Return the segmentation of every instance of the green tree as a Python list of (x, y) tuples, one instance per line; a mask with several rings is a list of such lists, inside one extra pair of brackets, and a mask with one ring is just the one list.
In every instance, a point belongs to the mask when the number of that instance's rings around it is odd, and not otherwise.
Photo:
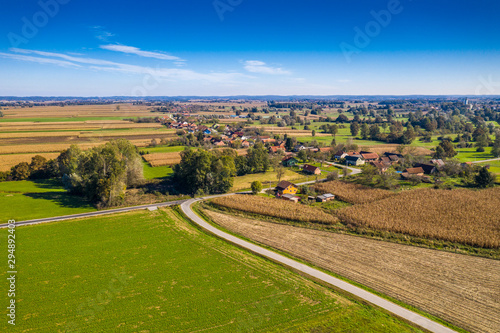
[(44, 178), (48, 176), (50, 176), (47, 171), (47, 159), (41, 155), (37, 155), (33, 157), (32, 156), (32, 160), (30, 164), (30, 178), (36, 178), (34, 179)]
[(304, 162), (307, 162), (308, 160), (308, 155), (306, 150), (305, 149), (298, 151), (297, 158), (298, 158)]
[(480, 169), (478, 173), (475, 177), (475, 186), (479, 187), (480, 188), (485, 188), (494, 186), (495, 179), (495, 175), (489, 172), (487, 167), (485, 166)]
[(311, 135), (314, 137), (316, 135), (316, 131), (314, 130), (312, 130)]
[(22, 162), (18, 164), (11, 168), (11, 175), (14, 180), (26, 180), (30, 175), (30, 168), (28, 163), (26, 162)]
[(197, 193), (226, 193), (232, 186), (233, 182), (233, 178), (236, 174), (236, 168), (233, 154), (230, 154), (228, 150), (216, 153), (200, 149), (185, 149), (181, 154), (181, 162), (174, 167), (174, 180), (181, 191), (193, 195)]
[(369, 133), (371, 140), (376, 140), (378, 137), (380, 133), (380, 129), (378, 125), (374, 124), (372, 124), (369, 129)]
[(348, 177), (351, 173), (351, 170), (349, 168), (345, 167), (342, 170), (342, 174), (344, 178)]
[(441, 159), (446, 158), (446, 154), (442, 146), (438, 145), (440, 146), (437, 146), (434, 154), (433, 155), (434, 158), (437, 159)]
[(329, 126), (328, 130), (331, 135), (335, 137), (338, 132), (338, 125), (334, 124), (334, 125)]
[(65, 174), (69, 176), (75, 172), (78, 166), (80, 157), (82, 153), (81, 149), (76, 145), (71, 145), (68, 149), (62, 152), (57, 158), (58, 168), (62, 176)]
[(358, 135), (360, 128), (360, 127), (359, 123), (355, 122), (353, 122), (350, 124), (350, 128), (351, 134), (354, 138), (355, 137)]
[(336, 180), (339, 178), (339, 174), (338, 171), (332, 171), (327, 174), (327, 181), (331, 181)]
[(492, 147), (491, 153), (492, 153), (494, 157), (500, 157), (500, 133), (497, 133), (496, 138), (493, 144), (493, 149)]
[(286, 171), (282, 164), (280, 163), (275, 169), (276, 174), (278, 182), (280, 182)]
[(413, 126), (409, 125), (407, 126), (407, 130), (403, 132), (402, 140), (401, 140), (403, 144), (411, 144), (416, 137), (416, 134), (414, 130)]
[(457, 153), (454, 149), (453, 145), (450, 140), (443, 140), (443, 142), (442, 140), (437, 148), (436, 146), (436, 151), (434, 155), (432, 155), (436, 158), (451, 158), (458, 154)]
[(484, 148), (488, 146), (488, 136), (486, 133), (482, 133), (476, 137), (476, 141), (475, 146), (477, 147), (477, 151), (480, 152), (484, 152), (485, 150)]
[(368, 138), (370, 133), (368, 125), (365, 123), (364, 122), (361, 126), (360, 131), (361, 136), (363, 140), (369, 139)]
[(259, 194), (263, 187), (261, 182), (259, 181), (253, 181), (251, 184), (251, 188), (253, 195)]
[(48, 160), (44, 157), (40, 155), (35, 155), (37, 156), (32, 157), (32, 160), (30, 164), (30, 168), (31, 172), (37, 171), (41, 169), (46, 165), (47, 161)]
[(95, 203), (100, 207), (105, 207), (120, 204), (124, 199), (127, 187), (139, 184), (142, 180), (142, 164), (137, 148), (128, 141), (124, 139), (113, 140), (103, 145), (98, 146), (84, 152), (80, 151), (75, 145), (60, 155), (58, 159), (58, 163), (60, 168), (64, 169), (63, 182), (66, 188), (71, 192), (85, 195), (90, 200)]
[(248, 150), (247, 157), (247, 161), (252, 173), (265, 172), (269, 169), (270, 163), (269, 155), (267, 150), (261, 142), (257, 142), (253, 147)]

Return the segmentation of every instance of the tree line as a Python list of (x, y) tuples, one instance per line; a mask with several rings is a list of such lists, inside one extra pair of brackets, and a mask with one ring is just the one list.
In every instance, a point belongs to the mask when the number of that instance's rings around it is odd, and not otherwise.
[(117, 205), (124, 201), (126, 188), (142, 184), (143, 180), (143, 168), (140, 156), (136, 147), (127, 140), (123, 139), (117, 139), (85, 151), (74, 145), (64, 151), (55, 159), (49, 161), (40, 155), (33, 157), (31, 163), (23, 162), (13, 167), (10, 172), (0, 173), (0, 180), (14, 180), (59, 178), (70, 193), (84, 196), (99, 207), (107, 207)]

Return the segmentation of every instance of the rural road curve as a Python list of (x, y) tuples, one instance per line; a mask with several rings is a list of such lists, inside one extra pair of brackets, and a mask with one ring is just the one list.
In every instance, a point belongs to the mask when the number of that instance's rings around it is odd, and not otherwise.
[(440, 333), (450, 333), (455, 331), (434, 321), (400, 306), (385, 299), (318, 270), (279, 254), (244, 240), (222, 231), (211, 225), (198, 216), (191, 208), (192, 203), (200, 200), (213, 198), (219, 196), (212, 196), (199, 199), (191, 199), (184, 202), (180, 205), (182, 212), (194, 222), (204, 229), (219, 237), (272, 260), (283, 264), (336, 287), (370, 303), (388, 311), (395, 315), (419, 326), (431, 332)]
[[(253, 252), (295, 269), (315, 278), (319, 279), (366, 301), (390, 312), (429, 331), (439, 333), (450, 333), (455, 331), (429, 319), (355, 286), (315, 269), (279, 254), (243, 240), (220, 230), (211, 225), (202, 219), (192, 211), (191, 206), (194, 202), (222, 196), (238, 194), (236, 193), (228, 193), (228, 194), (209, 196), (197, 199), (189, 199), (121, 208), (77, 214), (37, 219), (16, 222), (16, 226), (27, 225), (97, 216), (116, 213), (126, 212), (154, 207), (159, 207), (176, 205), (180, 205), (182, 211), (194, 222), (204, 229), (221, 238), (238, 245)], [(360, 173), (361, 170), (354, 168), (349, 168), (353, 174)], [(8, 227), (7, 223), (0, 224), (0, 228)], [(298, 184), (301, 185), (313, 183), (316, 181), (311, 181)], [(238, 192), (241, 193), (250, 193), (248, 192)]]

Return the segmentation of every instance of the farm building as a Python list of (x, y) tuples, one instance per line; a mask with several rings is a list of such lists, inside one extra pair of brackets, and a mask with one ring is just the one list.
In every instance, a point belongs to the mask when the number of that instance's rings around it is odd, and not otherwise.
[(321, 174), (321, 171), (319, 167), (313, 166), (308, 164), (304, 164), (303, 169), (303, 170), (305, 173), (318, 175)]
[(345, 157), (346, 165), (352, 165), (357, 166), (366, 164), (365, 163), (365, 162), (361, 156), (357, 156), (353, 155), (354, 156), (347, 156)]
[(295, 196), (291, 194), (283, 194), (281, 197), (282, 199), (294, 202), (295, 203), (297, 203), (299, 201), (300, 197)]
[(298, 162), (299, 161), (295, 158), (291, 156), (284, 159), (283, 158), (282, 164), (286, 167), (290, 167), (296, 165)]
[(277, 184), (276, 188), (277, 194), (283, 195), (286, 194), (296, 194), (298, 189), (298, 187), (294, 184), (290, 182), (286, 181), (281, 181)]
[(336, 197), (333, 194), (329, 193), (325, 193), (325, 194), (317, 196), (316, 199), (317, 202), (325, 202), (331, 200), (332, 200)]
[(339, 151), (335, 153), (334, 156), (335, 159), (339, 160), (349, 155), (348, 154), (348, 153), (344, 151)]
[(387, 171), (391, 164), (390, 163), (388, 164), (382, 162), (372, 161), (368, 163), (375, 167), (379, 173), (383, 173)]
[(377, 153), (367, 152), (365, 151), (361, 151), (363, 152), (360, 152), (361, 157), (367, 162), (373, 162), (378, 160), (379, 159), (379, 155)]
[(424, 175), (424, 169), (421, 167), (415, 167), (413, 168), (408, 168), (404, 170), (404, 173), (408, 173), (410, 175), (415, 175), (420, 176)]
[(438, 171), (436, 165), (432, 164), (428, 164), (420, 163), (415, 166), (423, 169), (424, 173), (428, 175), (428, 174), (432, 174)]

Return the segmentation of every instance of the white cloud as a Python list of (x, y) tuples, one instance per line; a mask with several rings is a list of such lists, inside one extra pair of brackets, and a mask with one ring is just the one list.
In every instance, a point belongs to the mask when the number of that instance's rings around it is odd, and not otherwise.
[(0, 57), (8, 58), (18, 60), (32, 62), (34, 62), (42, 64), (52, 64), (64, 67), (81, 67), (80, 65), (67, 61), (60, 60), (56, 59), (42, 58), (38, 57), (28, 56), (16, 54), (2, 53), (0, 51)]
[[(11, 48), (10, 50), (17, 53), (30, 54), (34, 54), (50, 58), (43, 58), (27, 56), (15, 54), (0, 53), (0, 55), (21, 60), (30, 61), (35, 61), (41, 63), (50, 63), (70, 66), (83, 67), (75, 63), (91, 65), (86, 68), (96, 70), (100, 70), (136, 74), (150, 75), (157, 79), (168, 79), (188, 81), (193, 80), (199, 80), (211, 82), (222, 82), (233, 81), (238, 78), (245, 77), (242, 73), (218, 72), (200, 73), (189, 69), (169, 68), (158, 68), (154, 69), (149, 67), (127, 64), (92, 58), (76, 57), (65, 54), (33, 50)], [(54, 58), (60, 58), (65, 60), (52, 59)]]
[(109, 38), (113, 37), (116, 35), (112, 33), (105, 30), (104, 31), (104, 27), (100, 26), (94, 26), (92, 27), (91, 27), (96, 33), (95, 37), (100, 40), (105, 42), (109, 42)]
[(49, 52), (33, 50), (21, 49), (15, 48), (11, 48), (10, 50), (17, 53), (31, 54), (35, 54), (47, 57), (61, 58), (69, 61), (83, 63), (87, 64), (102, 65), (121, 65), (118, 63), (104, 60), (89, 58), (80, 57), (76, 57), (64, 54), (58, 53)]
[(247, 60), (249, 61), (245, 61), (245, 63), (244, 67), (248, 72), (265, 74), (278, 75), (287, 75), (291, 74), (291, 72), (287, 70), (285, 70), (279, 67), (275, 67), (267, 66), (265, 62), (260, 61), (256, 60)]
[(170, 55), (163, 53), (147, 51), (144, 51), (136, 47), (123, 45), (113, 44), (108, 45), (101, 45), (100, 48), (112, 51), (120, 52), (124, 53), (133, 54), (143, 57), (154, 58), (163, 60), (184, 61), (184, 60), (178, 57)]

